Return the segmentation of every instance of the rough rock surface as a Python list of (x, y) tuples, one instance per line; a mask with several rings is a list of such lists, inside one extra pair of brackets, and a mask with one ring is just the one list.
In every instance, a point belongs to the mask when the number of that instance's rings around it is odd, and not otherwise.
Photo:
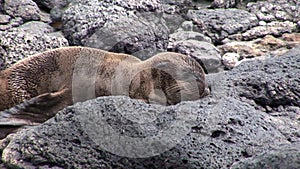
[(215, 0), (211, 3), (210, 8), (231, 8), (236, 7), (244, 0)]
[[(56, 48), (64, 46), (68, 46), (68, 41), (62, 36), (57, 35), (52, 32), (52, 28), (44, 25), (44, 23), (27, 23), (17, 29), (16, 28), (6, 31), (0, 32), (1, 39), (0, 44), (0, 63), (2, 59), (3, 64), (1, 65), (0, 70), (10, 66), (14, 63), (28, 56), (44, 51), (48, 49)], [(41, 25), (37, 28), (36, 27), (37, 25)]]
[(248, 30), (240, 35), (241, 34), (236, 34), (231, 37), (229, 37), (233, 39), (237, 38), (240, 40), (248, 41), (249, 40), (255, 39), (266, 36), (267, 35), (281, 36), (285, 33), (291, 33), (296, 31), (297, 29), (297, 24), (289, 21), (280, 22), (276, 21), (268, 23), (267, 24), (255, 27), (249, 30)]
[(216, 10), (208, 9), (202, 9), (200, 10), (190, 10), (187, 15), (188, 18), (195, 21), (195, 22), (199, 24), (200, 27), (203, 27), (204, 32), (207, 33), (214, 43), (219, 43), (230, 35), (234, 34), (248, 30), (248, 29), (258, 25), (258, 20), (256, 16), (244, 10), (236, 9), (214, 9)]
[[(256, 164), (251, 158), (262, 160), (268, 167), (274, 159), (281, 161), (288, 159), (290, 163), (273, 163), (274, 168), (287, 168), (291, 166), (299, 167), (299, 153), (289, 155), (288, 151), (296, 152), (300, 143), (300, 126), (299, 122), (300, 98), (299, 80), (300, 66), (300, 47), (282, 56), (261, 61), (257, 60), (243, 63), (229, 72), (209, 75), (208, 80), (212, 90), (212, 95), (198, 101), (181, 103), (175, 106), (165, 107), (157, 105), (149, 105), (123, 97), (108, 97), (95, 99), (66, 108), (44, 124), (23, 131), (2, 142), (3, 153), (2, 158), (8, 165), (28, 168), (32, 167), (53, 168), (159, 168), (227, 168), (234, 166), (252, 166)], [(119, 148), (117, 143), (122, 143), (121, 136), (125, 136), (143, 139), (155, 135), (160, 131), (173, 132), (169, 130), (172, 123), (179, 132), (174, 133), (184, 133), (180, 139), (159, 141), (149, 145), (151, 149), (137, 149), (155, 154), (159, 148), (166, 148), (162, 145), (178, 142), (169, 150), (152, 157), (138, 158), (123, 157), (114, 155), (122, 152), (132, 157), (139, 153), (134, 149), (140, 147), (131, 141), (132, 147), (128, 149), (123, 143)], [(111, 126), (117, 136), (112, 139), (110, 134), (96, 138), (93, 134), (94, 129), (98, 131), (96, 124), (102, 124), (97, 119), (104, 117), (105, 125)], [(272, 150), (282, 148), (284, 144), (286, 148), (281, 153), (286, 155), (276, 155)], [(105, 140), (106, 136), (111, 144), (116, 146), (111, 146), (104, 150), (110, 144), (105, 144), (100, 140)], [(179, 124), (178, 121), (185, 121)]]
[(300, 144), (293, 144), (288, 146), (284, 145), (285, 146), (276, 149), (269, 152), (263, 153), (253, 158), (245, 159), (247, 160), (239, 162), (231, 167), (233, 168), (231, 169), (236, 169), (245, 168), (249, 169), (266, 168), (273, 168), (284, 169), (288, 168), (291, 169), (295, 169), (300, 167)]
[(50, 10), (56, 7), (63, 7), (67, 6), (68, 3), (72, 1), (68, 0), (32, 0), (35, 2), (39, 5), (43, 7), (45, 9)]
[(23, 23), (24, 22), (32, 20), (36, 20), (49, 21), (49, 15), (45, 13), (42, 12), (38, 7), (36, 3), (35, 3), (31, 0), (6, 0), (4, 4), (4, 9), (6, 13), (12, 17), (17, 18), (19, 17), (22, 18)]
[[(1, 0), (0, 9), (0, 30), (5, 31), (12, 28), (17, 28), (25, 22), (36, 21), (34, 20), (42, 21), (53, 27), (54, 31), (63, 31), (65, 36), (71, 45), (80, 45), (100, 48), (117, 52), (129, 53), (144, 59), (148, 58), (158, 52), (166, 50), (175, 51), (174, 38), (175, 35), (180, 43), (182, 38), (191, 39), (212, 43), (217, 46), (221, 53), (221, 58), (227, 52), (239, 54), (241, 56), (239, 61), (245, 58), (254, 57), (260, 57), (264, 55), (276, 55), (284, 53), (295, 45), (299, 40), (292, 42), (280, 42), (286, 33), (293, 35), (300, 31), (299, 10), (299, 1), (291, 0), (286, 1), (282, 0), (277, 1), (273, 0), (253, 2), (249, 1), (216, 0), (209, 6), (211, 2), (205, 1), (179, 0), (181, 1), (167, 0), (158, 1), (142, 0), (132, 0), (128, 1), (116, 0), (107, 0), (103, 1), (91, 0), (79, 1), (81, 0), (68, 0), (42, 1), (38, 0), (6, 1)], [(280, 40), (273, 39), (264, 47), (264, 37), (271, 35)], [(207, 9), (210, 8), (227, 8), (229, 7), (236, 7), (227, 9)], [(211, 68), (216, 71), (223, 68)], [(195, 44), (190, 47), (195, 49)], [(220, 44), (225, 46), (218, 47)], [(38, 27), (43, 26), (40, 23)], [(192, 49), (186, 49), (191, 52)]]
[(225, 53), (222, 57), (222, 62), (224, 66), (228, 69), (231, 69), (235, 67), (235, 66), (238, 62), (240, 58), (240, 55), (237, 53), (233, 53), (227, 52), (229, 53)]
[(85, 46), (103, 49), (108, 51), (119, 52), (123, 53), (132, 54), (138, 57), (143, 60), (147, 59), (152, 56), (158, 52), (163, 51), (167, 48), (169, 30), (162, 19), (150, 13), (129, 13), (126, 17), (120, 16), (116, 19), (110, 22), (106, 22), (104, 26), (95, 31), (94, 34), (89, 37), (84, 39), (84, 46)]
[(85, 2), (71, 3), (63, 15), (63, 32), (72, 45), (80, 45), (99, 48), (119, 52), (127, 53), (131, 54), (143, 51), (142, 53), (148, 57), (153, 55), (157, 51), (166, 49), (168, 40), (169, 31), (163, 19), (159, 14), (154, 13), (161, 8), (159, 1), (150, 1), (146, 0), (140, 1), (130, 1), (125, 3), (125, 1), (102, 1), (90, 0), (92, 1)]
[(170, 35), (169, 40), (168, 51), (172, 51), (177, 52), (188, 55), (192, 57), (198, 61), (202, 66), (204, 69), (206, 73), (211, 73), (218, 72), (222, 70), (221, 57), (217, 48), (211, 44), (211, 39), (203, 34), (192, 30), (195, 29), (188, 23), (183, 23), (176, 31), (176, 32)]
[(268, 22), (275, 21), (285, 21), (298, 22), (300, 18), (300, 2), (296, 0), (270, 0), (266, 1), (263, 1), (248, 3), (246, 7), (251, 13), (255, 13), (259, 20)]
[(276, 56), (283, 54), (300, 43), (299, 35), (292, 33), (291, 34), (287, 33), (282, 35), (282, 37), (277, 38), (271, 35), (267, 35), (262, 38), (258, 38), (254, 40), (250, 41), (229, 41), (223, 45), (217, 46), (220, 51), (221, 55), (232, 52), (237, 53), (241, 56), (241, 59), (246, 58), (250, 58), (263, 56), (267, 55)]
[(188, 55), (195, 59), (201, 64), (204, 69), (206, 73), (215, 73), (221, 71), (222, 69), (221, 57), (218, 50), (215, 46), (210, 43), (202, 41), (200, 41), (192, 39), (189, 39), (185, 40), (177, 41), (174, 46), (172, 50), (172, 51), (177, 52)]
[[(223, 64), (231, 71), (214, 74), (208, 74), (207, 78), (212, 90), (212, 96), (193, 102), (188, 102), (167, 108), (153, 105), (150, 106), (124, 97), (116, 97), (100, 98), (76, 105), (64, 110), (44, 124), (25, 130), (1, 143), (0, 150), (2, 157), (0, 168), (5, 168), (4, 162), (14, 168), (20, 167), (45, 168), (192, 168), (299, 168), (300, 122), (299, 89), (300, 51), (299, 47), (291, 51), (300, 41), (300, 5), (298, 0), (266, 0), (262, 1), (240, 0), (215, 0), (211, 6), (211, 1), (189, 0), (127, 0), (70, 0), (0, 0), (0, 69), (29, 55), (49, 49), (72, 44), (78, 44), (98, 47), (102, 46), (117, 52), (134, 53), (144, 59), (156, 50), (168, 50), (186, 53), (196, 58), (207, 56), (203, 59), (209, 60), (213, 56), (217, 64), (206, 64), (207, 69), (218, 70), (214, 65), (219, 65), (221, 56)], [(187, 109), (190, 111), (192, 120), (176, 126), (178, 130), (187, 132), (182, 138), (164, 140), (168, 143), (179, 141), (173, 148), (156, 156), (138, 159), (114, 155), (125, 151), (120, 147), (114, 147), (115, 153), (104, 151), (82, 126), (82, 115), (95, 111), (107, 113), (108, 122), (118, 133), (135, 138), (147, 138), (169, 128), (176, 117), (180, 119)], [(160, 114), (155, 121), (150, 120), (153, 115), (148, 112)], [(155, 153), (155, 149), (147, 149), (143, 153)], [(145, 147), (137, 145), (132, 149), (127, 151), (127, 155), (138, 147)], [(210, 9), (213, 8), (227, 8), (234, 6), (234, 9)], [(134, 116), (126, 116), (132, 113), (140, 113)], [(115, 106), (124, 103), (121, 109)], [(137, 117), (146, 124), (137, 122)], [(170, 137), (179, 133), (175, 131)], [(166, 147), (160, 145), (158, 149)], [(184, 124), (189, 124), (185, 129)], [(203, 64), (202, 59), (198, 61)], [(105, 39), (101, 39), (103, 34)], [(214, 44), (219, 50), (215, 49)]]

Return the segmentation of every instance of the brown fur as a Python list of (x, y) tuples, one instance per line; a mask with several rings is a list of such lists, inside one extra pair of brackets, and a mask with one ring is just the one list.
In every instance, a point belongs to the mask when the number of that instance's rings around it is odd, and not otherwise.
[[(20, 124), (28, 125), (37, 123), (41, 123), (54, 116), (57, 111), (67, 106), (79, 101), (84, 101), (93, 98), (92, 96), (82, 96), (74, 91), (74, 81), (73, 76), (81, 75), (79, 81), (88, 82), (95, 78), (95, 96), (120, 95), (126, 95), (132, 98), (142, 100), (148, 103), (156, 103), (166, 105), (176, 104), (185, 100), (196, 100), (208, 94), (203, 70), (197, 62), (186, 56), (180, 54), (167, 52), (156, 55), (146, 61), (142, 61), (130, 55), (113, 53), (91, 48), (81, 47), (65, 47), (41, 53), (24, 59), (7, 69), (0, 72), (0, 111), (13, 107), (13, 109), (7, 111), (0, 116), (0, 125), (2, 119), (20, 122)], [(192, 80), (196, 78), (196, 89), (188, 79)], [(90, 77), (92, 71), (95, 73), (95, 77)], [(180, 97), (183, 92), (187, 97)], [(81, 66), (87, 69), (80, 69)], [(160, 97), (162, 93), (165, 97)], [(189, 76), (194, 75), (193, 79)], [(87, 72), (79, 72), (83, 70)]]

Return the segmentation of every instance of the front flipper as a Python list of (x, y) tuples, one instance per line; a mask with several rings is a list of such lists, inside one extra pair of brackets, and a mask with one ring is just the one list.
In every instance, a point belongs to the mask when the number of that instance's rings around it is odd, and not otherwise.
[(17, 130), (21, 127), (36, 125), (44, 122), (55, 115), (59, 110), (73, 103), (68, 98), (69, 93), (67, 88), (57, 92), (51, 93), (47, 93), (37, 96), (26, 101), (9, 109), (0, 112), (0, 139), (8, 134), (13, 132)]

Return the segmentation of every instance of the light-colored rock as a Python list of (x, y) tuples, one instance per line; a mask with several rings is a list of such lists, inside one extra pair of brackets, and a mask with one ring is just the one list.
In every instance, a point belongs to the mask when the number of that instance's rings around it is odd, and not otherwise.
[(229, 53), (225, 53), (222, 57), (222, 62), (224, 66), (228, 69), (231, 69), (235, 67), (239, 60), (240, 56), (238, 53), (233, 53), (227, 52)]
[(264, 26), (258, 26), (251, 29), (241, 34), (242, 40), (251, 40), (259, 38), (267, 35), (280, 36), (284, 34), (285, 33), (291, 33), (297, 30), (297, 26), (295, 23), (288, 21), (281, 22), (273, 21), (275, 22), (268, 23)]
[(9, 22), (11, 18), (9, 15), (2, 15), (1, 13), (0, 18), (0, 24), (5, 24), (9, 23)]
[[(25, 32), (24, 30), (15, 28), (14, 29), (10, 29), (9, 31), (0, 32), (0, 33), (1, 38), (0, 45), (4, 50), (0, 50), (0, 57), (2, 57), (5, 62), (5, 67), (8, 67), (20, 60), (30, 55), (32, 55), (46, 50), (60, 47), (64, 46), (68, 46), (68, 41), (64, 38), (62, 37), (52, 36), (40, 30), (35, 33), (29, 32), (31, 31)], [(43, 30), (46, 31), (48, 30)]]

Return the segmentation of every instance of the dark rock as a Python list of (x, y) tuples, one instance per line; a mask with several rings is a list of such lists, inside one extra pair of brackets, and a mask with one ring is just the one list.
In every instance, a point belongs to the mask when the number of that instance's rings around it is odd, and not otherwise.
[(83, 45), (85, 46), (103, 49), (108, 51), (119, 52), (123, 53), (132, 54), (138, 57), (143, 60), (147, 59), (160, 51), (166, 50), (168, 42), (169, 31), (163, 19), (159, 16), (154, 15), (150, 13), (138, 13), (134, 14), (130, 14), (125, 17), (121, 16), (117, 19), (107, 22), (103, 27), (98, 29), (91, 37), (83, 39)]
[(192, 3), (192, 1), (190, 0), (162, 0), (160, 1), (164, 4), (174, 5), (181, 6), (185, 6), (193, 4)]
[(4, 5), (4, 9), (6, 13), (12, 17), (16, 18), (17, 17), (21, 17), (23, 21), (24, 22), (32, 20), (39, 20), (48, 22), (49, 20), (49, 16), (41, 11), (38, 7), (36, 3), (31, 0), (8, 0), (10, 1), (5, 1)]
[(58, 22), (56, 21), (61, 22), (62, 20), (62, 16), (64, 12), (65, 11), (61, 8), (59, 7), (55, 7), (51, 9), (50, 12), (50, 17), (52, 22)]
[(161, 9), (160, 8), (160, 4), (156, 1), (150, 1), (146, 0), (142, 1), (129, 1), (128, 3), (124, 1), (99, 1), (94, 0), (86, 2), (71, 3), (63, 15), (63, 32), (72, 45), (80, 45), (99, 48), (107, 50), (111, 49), (111, 51), (128, 53), (130, 54), (142, 51), (142, 53), (147, 53), (151, 51), (149, 55), (145, 56), (147, 58), (157, 51), (166, 49), (168, 41), (168, 36), (169, 32), (167, 27), (162, 18), (163, 17), (154, 11)]
[(269, 152), (267, 152), (263, 153), (251, 158), (244, 161), (239, 162), (231, 167), (231, 169), (241, 169), (239, 168), (248, 169), (263, 169), (267, 168), (286, 169), (295, 169), (300, 168), (300, 144), (292, 144), (290, 145), (285, 145)]
[[(165, 107), (153, 105), (147, 105), (134, 100), (130, 100), (124, 97), (106, 97), (78, 104), (61, 112), (54, 118), (42, 125), (34, 127), (30, 130), (24, 130), (13, 139), (3, 151), (2, 159), (11, 165), (26, 168), (42, 166), (49, 167), (49, 163), (52, 167), (77, 168), (156, 168), (222, 168), (227, 168), (236, 160), (262, 152), (285, 141), (284, 136), (273, 127), (272, 122), (265, 121), (268, 115), (260, 112), (254, 113), (255, 109), (248, 105), (237, 100), (225, 97), (221, 100), (207, 98), (201, 101), (193, 103), (185, 103), (172, 107)], [(105, 133), (94, 133), (106, 126), (111, 128), (107, 128)], [(163, 138), (155, 137), (160, 130), (164, 132)], [(104, 123), (100, 122), (103, 111)], [(153, 115), (157, 119), (150, 119)], [(110, 133), (112, 129), (117, 133)], [(144, 157), (142, 158), (129, 158), (131, 157)], [(178, 123), (173, 119), (178, 118)], [(148, 139), (152, 136), (154, 140)]]
[(168, 14), (164, 13), (162, 16), (163, 20), (165, 20), (165, 24), (166, 24), (169, 30), (170, 34), (176, 32), (177, 29), (180, 28), (181, 24), (186, 21), (185, 20), (181, 15), (175, 14)]
[[(291, 142), (299, 142), (300, 135), (299, 134), (299, 116), (298, 118), (300, 103), (300, 91), (299, 87), (300, 83), (298, 76), (300, 72), (300, 48), (298, 47), (282, 56), (272, 59), (251, 61), (240, 64), (235, 70), (228, 73), (233, 77), (238, 75), (237, 70), (241, 74), (239, 78), (236, 77), (228, 80), (231, 84), (226, 83), (222, 85), (230, 86), (232, 90), (231, 91), (238, 98), (253, 105), (257, 109), (264, 111), (270, 114), (270, 120), (277, 121), (277, 126), (279, 131), (286, 136), (287, 139)], [(216, 80), (214, 85), (221, 85), (221, 84), (216, 84)]]
[(199, 10), (190, 10), (187, 15), (187, 17), (197, 23), (199, 23), (203, 26), (204, 32), (208, 34), (208, 36), (212, 39), (214, 43), (221, 43), (222, 40), (226, 38), (230, 35), (240, 33), (238, 32), (243, 32), (257, 25), (258, 25), (258, 20), (256, 16), (246, 11), (237, 9), (217, 9), (213, 10), (209, 9), (203, 9)]
[[(104, 97), (76, 104), (61, 111), (53, 118), (43, 124), (20, 132), (3, 141), (1, 145), (2, 152), (2, 160), (11, 166), (23, 168), (41, 167), (46, 168), (54, 167), (59, 168), (227, 168), (239, 166), (256, 166), (256, 159), (262, 161), (259, 166), (272, 164), (275, 158), (281, 160), (288, 159), (290, 163), (284, 162), (280, 163), (282, 168), (287, 168), (291, 166), (299, 166), (299, 149), (300, 139), (299, 110), (300, 106), (299, 99), (300, 48), (296, 48), (283, 56), (262, 61), (258, 60), (243, 63), (231, 71), (215, 74), (210, 74), (207, 78), (212, 91), (211, 96), (192, 102), (184, 102), (174, 106), (165, 107), (157, 105), (148, 105), (135, 100), (131, 100), (126, 97)], [(265, 112), (264, 106), (269, 106), (273, 113)], [(284, 144), (286, 148), (281, 148)], [(280, 162), (275, 162), (275, 166)]]
[(4, 8), (3, 10), (4, 4), (4, 0), (0, 0), (0, 14), (4, 13)]
[(300, 89), (298, 88), (300, 81), (298, 75), (300, 72), (300, 59), (299, 54), (295, 52), (300, 50), (295, 50), (286, 54), (291, 59), (289, 64), (285, 61), (287, 57), (280, 56), (282, 57), (273, 60), (271, 65), (268, 60), (264, 61), (263, 60), (259, 61), (261, 65), (257, 68), (253, 68), (250, 64), (244, 64), (241, 70), (247, 72), (255, 72), (255, 74), (251, 74), (251, 76), (244, 77), (242, 81), (235, 81), (236, 85), (240, 86), (242, 91), (239, 94), (240, 97), (245, 97), (249, 99), (253, 100), (259, 105), (263, 107), (269, 106), (273, 108), (276, 108), (280, 106), (300, 106), (300, 102), (299, 98), (300, 94)]
[(0, 49), (0, 71), (4, 69), (5, 69), (6, 65), (5, 56), (7, 55), (5, 51), (1, 46)]
[(54, 8), (55, 7), (63, 7), (67, 6), (67, 4), (72, 0), (32, 0), (40, 6), (48, 10), (50, 10)]

